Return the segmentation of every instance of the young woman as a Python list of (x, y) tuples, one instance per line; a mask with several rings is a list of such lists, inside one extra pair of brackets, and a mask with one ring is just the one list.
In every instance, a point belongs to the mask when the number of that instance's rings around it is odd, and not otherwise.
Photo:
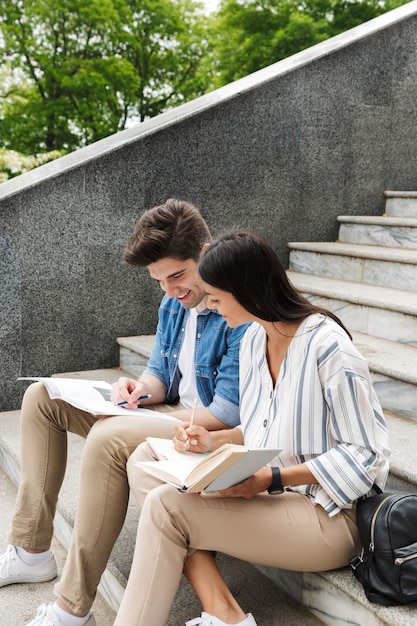
[(158, 483), (135, 464), (136, 460), (154, 460), (150, 448), (143, 443), (129, 460), (128, 469), (130, 484), (142, 508), (134, 557), (129, 581), (115, 624), (119, 626), (165, 626), (182, 573), (186, 575), (200, 598), (203, 609), (201, 617), (188, 621), (187, 625), (216, 626), (232, 625), (255, 626), (254, 617), (241, 608), (227, 587), (216, 564), (212, 551), (220, 551), (244, 560), (291, 570), (318, 571), (344, 567), (360, 547), (355, 519), (356, 499), (371, 492), (374, 483), (383, 488), (387, 477), (389, 452), (385, 419), (373, 389), (367, 364), (355, 348), (347, 331), (335, 315), (310, 303), (289, 283), (285, 270), (273, 250), (260, 235), (239, 229), (219, 237), (202, 257), (199, 269), (209, 297), (209, 306), (219, 312), (231, 327), (252, 322), (242, 340), (240, 354), (240, 393), (241, 425), (237, 428), (210, 432), (198, 425), (178, 427), (174, 441), (176, 448), (201, 452), (215, 449), (226, 442), (241, 443), (254, 447), (275, 447), (283, 450), (272, 463), (241, 483), (222, 492), (220, 498), (181, 493), (171, 486)]

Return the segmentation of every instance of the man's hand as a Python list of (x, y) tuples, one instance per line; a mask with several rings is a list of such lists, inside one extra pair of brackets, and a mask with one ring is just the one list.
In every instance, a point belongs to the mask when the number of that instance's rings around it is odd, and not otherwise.
[(125, 377), (121, 377), (112, 385), (111, 400), (115, 405), (119, 405), (122, 402), (126, 403), (120, 408), (129, 409), (137, 409), (140, 402), (139, 398), (144, 395), (148, 395), (147, 387), (144, 383)]

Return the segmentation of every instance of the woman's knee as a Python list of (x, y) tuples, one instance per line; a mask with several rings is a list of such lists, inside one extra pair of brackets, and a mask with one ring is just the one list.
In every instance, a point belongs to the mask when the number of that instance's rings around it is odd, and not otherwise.
[(161, 485), (161, 482), (153, 476), (148, 473), (140, 464), (141, 461), (145, 461), (149, 462), (155, 460), (150, 447), (146, 442), (144, 442), (136, 448), (130, 456), (127, 462), (127, 472), (129, 485), (136, 501), (142, 509), (145, 499), (150, 491)]
[(174, 520), (175, 512), (180, 509), (179, 498), (183, 495), (176, 488), (171, 485), (165, 484), (160, 484), (148, 492), (145, 500), (142, 513), (145, 517), (150, 516), (154, 523), (158, 525), (163, 524), (165, 525), (168, 519)]
[(129, 480), (129, 484), (130, 482), (132, 487), (138, 480), (140, 475), (143, 473), (143, 469), (138, 464), (139, 461), (146, 460), (153, 460), (151, 459), (142, 457), (140, 449), (148, 445), (145, 443), (139, 445), (132, 453), (129, 458), (127, 462), (127, 472)]

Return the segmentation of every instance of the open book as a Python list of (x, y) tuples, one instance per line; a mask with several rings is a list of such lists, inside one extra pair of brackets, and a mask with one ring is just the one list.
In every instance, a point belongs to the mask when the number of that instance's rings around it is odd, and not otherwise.
[(149, 417), (174, 421), (179, 422), (180, 420), (166, 413), (140, 408), (133, 410), (127, 409), (113, 404), (110, 399), (112, 385), (104, 381), (64, 378), (56, 377), (52, 378), (48, 377), (21, 377), (17, 380), (22, 380), (41, 381), (45, 386), (51, 399), (60, 399), (65, 401), (75, 407), (95, 415), (105, 415), (109, 416), (118, 415), (141, 415), (144, 417)]
[(250, 448), (243, 445), (231, 444), (225, 444), (212, 452), (203, 454), (191, 452), (176, 452), (172, 440), (148, 437), (147, 441), (154, 451), (157, 457), (162, 460), (152, 462), (144, 461), (137, 462), (145, 471), (174, 486), (185, 492), (196, 493), (209, 493), (225, 489), (246, 479), (277, 456), (281, 450), (269, 448)]

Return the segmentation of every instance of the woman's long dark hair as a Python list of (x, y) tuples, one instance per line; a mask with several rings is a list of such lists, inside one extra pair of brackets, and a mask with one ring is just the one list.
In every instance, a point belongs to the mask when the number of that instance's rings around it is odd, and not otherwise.
[(328, 310), (314, 305), (297, 290), (290, 282), (283, 266), (275, 252), (262, 236), (249, 230), (237, 229), (225, 233), (215, 239), (200, 260), (199, 271), (203, 281), (221, 290), (231, 293), (240, 304), (250, 313), (265, 321), (294, 323), (303, 321), (311, 313), (320, 313), (332, 318), (351, 336), (339, 318)]

